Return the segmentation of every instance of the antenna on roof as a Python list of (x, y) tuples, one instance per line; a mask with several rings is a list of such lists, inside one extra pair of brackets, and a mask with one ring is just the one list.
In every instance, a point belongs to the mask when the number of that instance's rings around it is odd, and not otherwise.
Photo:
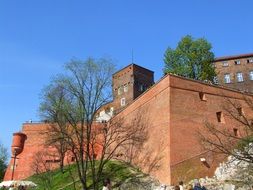
[(133, 62), (134, 58), (133, 49), (132, 50), (132, 63), (134, 63), (134, 60)]

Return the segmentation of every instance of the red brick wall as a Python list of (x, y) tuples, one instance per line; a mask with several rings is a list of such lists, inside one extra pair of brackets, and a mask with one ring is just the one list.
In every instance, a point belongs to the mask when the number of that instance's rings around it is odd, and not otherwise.
[[(23, 151), (20, 155), (17, 156), (15, 172), (14, 170), (14, 180), (17, 179), (24, 179), (33, 174), (34, 172), (32, 169), (32, 164), (36, 153), (44, 150), (45, 138), (45, 132), (46, 132), (49, 125), (45, 124), (31, 123), (32, 124), (28, 123), (23, 125), (23, 127), (22, 132), (27, 135), (27, 140), (25, 141), (25, 145)], [(12, 158), (8, 166), (7, 170), (5, 174), (4, 180), (9, 180), (11, 179), (13, 164), (14, 159)]]
[[(113, 99), (114, 110), (117, 112), (123, 109), (125, 106), (121, 106), (121, 98), (125, 98), (126, 102), (126, 106), (132, 102), (132, 101), (145, 91), (146, 90), (140, 91), (139, 89), (139, 85), (141, 84), (147, 88), (153, 85), (154, 82), (153, 73), (152, 71), (146, 69), (134, 64), (130, 64), (130, 65), (117, 72), (113, 75), (113, 95), (114, 101)], [(128, 90), (125, 93), (123, 87), (127, 86)], [(118, 89), (122, 87), (121, 94), (118, 94)]]
[[(218, 124), (217, 119), (216, 112), (222, 111), (222, 106), (225, 102), (225, 97), (239, 101), (242, 105), (244, 110), (250, 111), (244, 101), (244, 95), (237, 91), (190, 80), (171, 75), (168, 75), (155, 85), (149, 90), (138, 98), (120, 113), (115, 117), (121, 117), (129, 123), (138, 118), (138, 112), (141, 112), (142, 116), (149, 119), (143, 121), (149, 130), (148, 139), (143, 148), (139, 153), (138, 158), (142, 159), (146, 154), (146, 150), (152, 150), (151, 154), (155, 155), (160, 154), (159, 169), (155, 171), (151, 171), (151, 174), (158, 178), (162, 183), (177, 183), (179, 179), (189, 179), (189, 176), (196, 177), (212, 176), (215, 169), (224, 157), (215, 155), (210, 163), (210, 168), (204, 167), (199, 158), (208, 154), (200, 144), (197, 131), (203, 129), (204, 121), (209, 121), (222, 127), (234, 126), (235, 124), (225, 114), (225, 124)], [(147, 171), (149, 164), (152, 164), (152, 160), (144, 165), (136, 160), (136, 165), (140, 167), (143, 171)], [(203, 92), (206, 97), (206, 101), (201, 101), (199, 92)]]
[[(224, 89), (214, 86), (207, 85), (190, 80), (186, 81), (182, 78), (171, 76), (170, 82), (171, 102), (170, 110), (171, 116), (170, 115), (171, 138), (171, 166), (172, 168), (180, 166), (180, 161), (183, 164), (191, 162), (191, 170), (198, 168), (198, 172), (192, 173), (190, 176), (196, 178), (206, 176), (213, 176), (214, 171), (221, 159), (215, 157), (210, 164), (210, 169), (204, 167), (199, 158), (199, 154), (206, 152), (200, 144), (200, 139), (198, 135), (198, 131), (202, 131), (205, 122), (208, 121), (222, 128), (229, 128), (233, 131), (233, 126), (237, 126), (239, 124), (228, 117), (222, 107), (227, 104), (225, 98), (236, 99), (237, 102), (240, 102), (244, 110), (250, 111), (244, 101), (244, 95), (234, 91)], [(225, 122), (224, 124), (218, 123), (216, 113), (223, 110)], [(185, 172), (182, 172), (182, 179), (190, 177), (186, 166)], [(204, 92), (206, 100), (205, 101), (201, 100), (199, 94), (200, 92)], [(180, 178), (180, 176), (174, 175), (174, 169), (172, 169), (172, 179)], [(195, 162), (191, 161), (195, 159)]]
[[(160, 180), (164, 182), (170, 182), (170, 166), (169, 168), (170, 160), (170, 134), (169, 119), (170, 115), (169, 111), (170, 103), (170, 95), (169, 82), (170, 78), (166, 77), (157, 84), (155, 85), (146, 92), (140, 96), (131, 104), (119, 113), (114, 119), (123, 118), (124, 122), (129, 124), (133, 123), (135, 126), (135, 121), (141, 119), (139, 125), (145, 125), (148, 129), (148, 141), (144, 145), (141, 150), (138, 151), (134, 158), (133, 163), (142, 169), (142, 171), (147, 172), (156, 177)], [(154, 168), (148, 167), (153, 163)]]
[[(42, 166), (35, 162), (36, 158), (39, 162), (44, 163), (48, 161), (47, 165), (50, 169), (59, 168), (60, 164), (60, 159), (59, 154), (55, 148), (46, 144), (48, 132), (50, 127), (50, 123), (25, 123), (21, 132), (27, 135), (27, 139), (24, 146), (23, 152), (17, 156), (16, 163), (16, 167), (14, 171), (14, 179), (24, 179), (34, 174), (35, 174), (35, 164), (40, 167), (40, 169), (44, 171), (45, 167)], [(11, 180), (13, 164), (14, 164), (14, 159), (12, 158), (8, 166), (7, 170), (5, 174), (4, 180)], [(64, 161), (64, 165), (75, 162), (73, 161), (71, 152), (67, 152)], [(95, 152), (98, 157), (100, 156), (99, 151), (100, 153), (101, 149), (98, 145)], [(96, 129), (104, 124), (96, 123), (94, 125)], [(40, 155), (42, 157), (37, 157)]]
[[(243, 94), (236, 91), (206, 84), (171, 75), (167, 75), (151, 88), (141, 95), (128, 106), (115, 116), (114, 120), (119, 119), (123, 120), (122, 125), (130, 124), (131, 126), (144, 125), (148, 130), (147, 139), (142, 148), (136, 151), (132, 162), (143, 170), (158, 178), (161, 182), (170, 184), (177, 183), (178, 179), (188, 179), (187, 176), (196, 177), (203, 177), (207, 175), (212, 175), (215, 168), (223, 158), (217, 157), (215, 154), (211, 160), (209, 160), (210, 168), (205, 168), (199, 160), (201, 156), (209, 157), (209, 153), (205, 153), (196, 134), (197, 131), (202, 129), (205, 119), (213, 122), (217, 122), (216, 112), (221, 111), (225, 96), (240, 101), (246, 113), (252, 111), (244, 105)], [(34, 156), (36, 152), (43, 149), (44, 138), (42, 133), (46, 130), (46, 124), (24, 124), (23, 131), (27, 136), (27, 140), (25, 144), (24, 151), (20, 154), (15, 175), (16, 179), (22, 179), (32, 174), (30, 167)], [(234, 124), (225, 114), (225, 124), (219, 124), (220, 127), (233, 126)], [(206, 101), (200, 101), (199, 92), (206, 93)], [(6, 173), (5, 180), (9, 179), (11, 170), (10, 171), (11, 162)], [(126, 160), (129, 152), (122, 152)]]

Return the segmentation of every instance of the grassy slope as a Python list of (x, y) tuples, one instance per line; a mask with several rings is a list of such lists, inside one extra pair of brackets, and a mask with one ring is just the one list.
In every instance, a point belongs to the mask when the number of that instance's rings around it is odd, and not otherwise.
[[(42, 190), (47, 189), (54, 190), (63, 189), (70, 190), (74, 189), (73, 180), (73, 179), (76, 181), (75, 186), (76, 184), (76, 189), (81, 189), (81, 184), (78, 178), (77, 173), (76, 166), (74, 165), (70, 165), (72, 166), (66, 166), (65, 168), (65, 172), (63, 173), (58, 169), (53, 171), (33, 176), (28, 179), (38, 184), (38, 190)], [(121, 183), (127, 179), (132, 178), (137, 175), (141, 174), (138, 170), (124, 163), (116, 161), (111, 161), (105, 166), (104, 173), (104, 177), (109, 177), (112, 181), (113, 185), (116, 186)], [(91, 179), (88, 184), (91, 185)], [(71, 175), (69, 171), (71, 171), (72, 175), (71, 179)], [(47, 184), (51, 184), (50, 186)]]

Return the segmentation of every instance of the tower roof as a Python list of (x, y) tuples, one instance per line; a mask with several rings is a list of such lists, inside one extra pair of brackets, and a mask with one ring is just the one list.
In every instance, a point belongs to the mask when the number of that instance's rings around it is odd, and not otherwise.
[(138, 65), (134, 63), (132, 63), (128, 65), (121, 69), (117, 71), (112, 75), (114, 75), (127, 68), (130, 66), (131, 66), (143, 69), (149, 72), (153, 73), (155, 72), (148, 69)]
[(214, 59), (214, 62), (222, 61), (236, 59), (242, 58), (253, 57), (253, 53), (248, 53), (246, 54), (235, 55), (229, 56), (218, 57)]

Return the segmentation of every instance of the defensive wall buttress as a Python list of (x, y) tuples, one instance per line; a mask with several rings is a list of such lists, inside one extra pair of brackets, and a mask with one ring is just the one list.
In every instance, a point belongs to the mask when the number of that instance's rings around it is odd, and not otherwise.
[[(235, 127), (240, 130), (236, 122), (230, 119), (224, 114), (224, 122), (221, 123), (217, 118), (217, 113), (224, 113), (223, 106), (227, 99), (238, 101), (245, 113), (252, 116), (252, 112), (244, 101), (245, 96), (252, 98), (252, 95), (242, 93), (236, 90), (218, 86), (173, 75), (166, 75), (162, 79), (152, 86), (152, 72), (144, 70), (150, 77), (144, 80), (149, 82), (147, 84), (139, 79), (141, 84), (145, 84), (145, 93), (141, 86), (138, 90), (143, 90), (143, 93), (132, 99), (124, 98), (130, 103), (122, 102), (122, 97), (117, 99), (115, 104), (111, 103), (110, 106), (118, 104), (117, 106), (123, 105), (112, 119), (112, 121), (123, 117), (123, 125), (143, 125), (147, 130), (147, 139), (139, 150), (132, 150), (130, 147), (126, 150), (118, 150), (123, 160), (129, 159), (129, 151), (131, 151), (132, 163), (140, 168), (145, 172), (149, 173), (157, 178), (163, 183), (171, 184), (176, 183), (180, 180), (186, 181), (190, 178), (212, 176), (219, 163), (224, 160), (224, 156), (215, 155), (211, 152), (205, 151), (201, 145), (197, 132), (202, 130), (205, 122), (208, 121), (213, 123), (220, 127), (225, 127), (232, 131)], [(25, 142), (24, 151), (19, 155), (16, 166), (15, 179), (23, 179), (33, 174), (31, 167), (37, 151), (45, 151), (46, 133), (48, 124), (44, 123), (27, 123), (23, 125), (22, 132), (27, 135), (27, 141)], [(119, 87), (112, 89), (121, 97), (125, 86), (125, 92), (129, 92), (129, 88), (135, 88), (133, 80), (123, 84), (113, 83)], [(12, 158), (5, 175), (5, 180), (8, 180), (13, 166), (13, 160)], [(208, 166), (199, 161), (204, 158), (209, 165)], [(54, 150), (46, 150), (50, 151), (54, 152)], [(128, 76), (135, 76), (131, 74)]]

